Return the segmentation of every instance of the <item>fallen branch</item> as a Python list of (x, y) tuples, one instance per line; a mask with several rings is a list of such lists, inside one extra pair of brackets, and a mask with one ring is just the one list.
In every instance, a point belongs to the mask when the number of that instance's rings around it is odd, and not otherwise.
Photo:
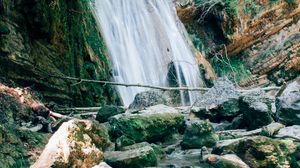
[(96, 111), (101, 109), (103, 107), (80, 107), (78, 108), (62, 108), (55, 110), (58, 111)]
[(75, 118), (67, 116), (57, 113), (51, 111), (50, 110), (49, 115), (55, 118), (64, 119), (75, 119)]
[(75, 114), (72, 116), (76, 117), (89, 116), (97, 115), (98, 112), (88, 112), (90, 113), (79, 114)]
[[(50, 77), (58, 78), (68, 80), (79, 81), (79, 83), (91, 83), (106, 84), (118, 86), (131, 87), (140, 87), (145, 88), (156, 89), (166, 91), (207, 91), (211, 88), (195, 87), (164, 87), (151, 85), (139, 84), (129, 84), (116, 82), (104, 81), (98, 80), (84, 79), (72, 77), (66, 76), (57, 76), (51, 75)], [(281, 88), (279, 87), (268, 87), (264, 88), (260, 88), (265, 91), (275, 90), (279, 90)], [(237, 90), (240, 92), (247, 92), (252, 91), (250, 90)], [(253, 90), (255, 89), (251, 89)]]

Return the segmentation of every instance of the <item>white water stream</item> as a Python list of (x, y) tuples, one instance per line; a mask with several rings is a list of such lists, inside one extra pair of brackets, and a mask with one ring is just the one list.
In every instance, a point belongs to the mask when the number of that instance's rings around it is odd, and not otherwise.
[[(202, 86), (202, 82), (197, 64), (193, 54), (184, 35), (184, 29), (181, 23), (177, 17), (175, 7), (171, 0), (95, 0), (94, 6), (95, 14), (106, 43), (111, 58), (113, 69), (113, 77), (116, 82), (135, 84), (144, 84), (162, 86), (168, 86), (167, 77), (170, 63), (173, 62), (176, 68), (176, 74), (179, 82), (179, 86), (192, 86), (190, 87)], [(124, 87), (119, 86), (118, 90), (125, 106), (128, 106), (133, 100), (136, 94), (146, 90), (146, 88)], [(189, 102), (182, 96), (182, 104)], [(192, 93), (189, 93), (190, 102), (193, 98)]]

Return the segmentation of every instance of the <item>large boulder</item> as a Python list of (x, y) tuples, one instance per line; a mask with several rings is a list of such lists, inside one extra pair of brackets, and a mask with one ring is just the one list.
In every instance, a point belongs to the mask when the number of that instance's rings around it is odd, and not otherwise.
[(134, 101), (129, 105), (129, 109), (139, 110), (143, 109), (147, 107), (153, 106), (161, 104), (165, 104), (167, 105), (169, 101), (168, 95), (165, 92), (156, 90), (149, 90), (151, 91), (147, 91), (139, 93), (136, 95)]
[(293, 164), (294, 157), (294, 153), (296, 150), (296, 146), (293, 141), (287, 140), (276, 140), (272, 139), (262, 136), (255, 136), (253, 137), (236, 139), (234, 140), (226, 140), (218, 142), (216, 146), (213, 151), (214, 154), (221, 154), (232, 153), (232, 152), (236, 154), (252, 168), (263, 168), (284, 167), (290, 167), (291, 164)]
[(204, 146), (209, 147), (211, 147), (215, 145), (217, 140), (218, 140), (218, 136), (216, 134), (212, 125), (207, 121), (197, 121), (188, 125), (185, 131), (182, 143), (181, 144), (182, 147), (186, 149), (196, 148), (200, 148)]
[(100, 123), (107, 122), (109, 118), (109, 117), (120, 114), (125, 113), (126, 109), (122, 107), (114, 106), (110, 105), (112, 106), (107, 105), (103, 107), (98, 111), (96, 118), (96, 120), (100, 122)]
[(232, 118), (238, 115), (240, 110), (239, 107), (239, 98), (240, 94), (239, 93), (232, 82), (226, 78), (220, 78), (215, 82), (214, 87), (213, 87), (206, 92), (205, 94), (200, 97), (199, 98), (195, 104), (195, 108), (192, 109), (192, 112), (196, 114), (198, 116), (202, 118), (216, 119), (225, 118)]
[(31, 166), (31, 168), (39, 168), (62, 167), (92, 167), (99, 164), (103, 159), (103, 154), (101, 150), (109, 145), (109, 142), (107, 130), (98, 124), (91, 121), (85, 120), (71, 120), (63, 124), (51, 138), (45, 148), (41, 155), (34, 165)]
[(280, 121), (288, 125), (300, 125), (300, 86), (298, 82), (296, 81), (287, 86), (287, 87), (281, 96), (276, 99), (276, 108), (277, 106), (276, 116)]
[(162, 105), (157, 105), (144, 110), (134, 114), (123, 114), (115, 116), (110, 118), (109, 122), (112, 128), (111, 133), (114, 138), (117, 138), (123, 135), (130, 139), (134, 140), (135, 142), (152, 141), (150, 142), (157, 141), (161, 141), (167, 136), (177, 132), (184, 127), (185, 122), (184, 117), (180, 112), (173, 108)]
[(148, 146), (132, 149), (125, 151), (114, 151), (106, 152), (105, 151), (104, 156), (106, 163), (107, 163), (113, 167), (124, 168), (133, 167), (135, 168), (152, 167), (157, 165), (157, 158), (155, 153), (152, 147)]
[(272, 117), (272, 100), (264, 91), (260, 90), (256, 90), (245, 93), (241, 96), (240, 103), (240, 108), (244, 115), (243, 116), (245, 123), (248, 127), (250, 130), (259, 128), (263, 126), (267, 125), (273, 122), (274, 121)]

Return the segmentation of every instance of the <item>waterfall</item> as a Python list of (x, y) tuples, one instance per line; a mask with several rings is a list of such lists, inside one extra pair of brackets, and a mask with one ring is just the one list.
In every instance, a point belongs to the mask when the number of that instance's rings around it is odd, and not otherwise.
[[(202, 85), (199, 69), (196, 60), (184, 35), (184, 29), (176, 14), (176, 10), (172, 0), (96, 0), (93, 5), (95, 16), (104, 37), (112, 63), (114, 80), (121, 83), (144, 84), (163, 86), (168, 86), (167, 76), (171, 62), (175, 66), (177, 79), (180, 86), (189, 86), (194, 87)], [(133, 100), (137, 93), (148, 90), (144, 88), (126, 87), (119, 87), (117, 88), (125, 106), (128, 106)], [(183, 92), (181, 92), (182, 103), (185, 104), (193, 100), (193, 93), (189, 93), (189, 100), (186, 100)]]

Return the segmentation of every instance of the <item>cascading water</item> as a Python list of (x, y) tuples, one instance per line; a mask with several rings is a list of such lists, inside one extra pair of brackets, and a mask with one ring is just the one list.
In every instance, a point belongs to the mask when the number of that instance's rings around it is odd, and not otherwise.
[[(172, 62), (175, 67), (179, 86), (189, 86), (194, 87), (202, 85), (199, 69), (196, 61), (184, 35), (181, 23), (177, 17), (175, 7), (171, 0), (96, 0), (93, 6), (95, 15), (105, 39), (106, 43), (113, 65), (113, 74), (114, 80), (121, 83), (144, 84), (162, 86), (167, 86), (168, 65)], [(145, 88), (125, 87), (118, 87), (118, 90), (125, 106), (128, 106), (133, 100), (136, 94), (146, 90)], [(182, 103), (187, 103), (183, 95), (182, 98)], [(192, 102), (192, 93), (189, 93), (189, 98)]]

